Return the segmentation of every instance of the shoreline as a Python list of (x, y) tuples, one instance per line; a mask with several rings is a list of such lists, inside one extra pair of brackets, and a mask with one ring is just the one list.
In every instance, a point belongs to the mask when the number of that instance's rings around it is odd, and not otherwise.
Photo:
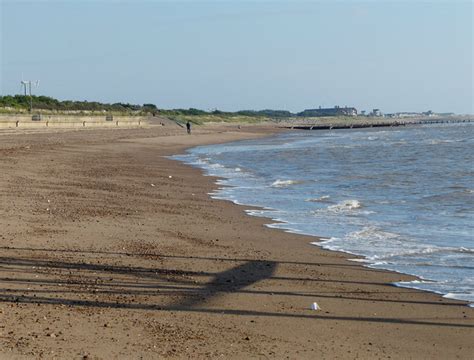
[[(412, 289), (433, 294), (439, 295), (443, 298), (459, 301), (463, 303), (468, 307), (474, 308), (474, 302), (449, 296), (452, 293), (443, 293), (438, 291), (420, 288), (414, 282), (427, 280), (418, 275), (405, 272), (388, 269), (372, 267), (373, 264), (367, 261), (367, 256), (358, 254), (345, 250), (334, 250), (324, 246), (323, 241), (331, 239), (330, 237), (324, 238), (315, 234), (300, 232), (299, 230), (290, 228), (291, 223), (281, 219), (252, 214), (252, 210), (275, 210), (268, 208), (253, 204), (246, 204), (227, 198), (218, 196), (218, 192), (229, 185), (218, 184), (218, 180), (227, 180), (228, 178), (206, 174), (206, 169), (197, 165), (187, 164), (184, 160), (174, 159), (171, 155), (169, 158), (196, 169), (199, 169), (204, 177), (208, 177), (212, 179), (215, 186), (213, 192), (208, 194), (210, 198), (223, 201), (227, 201), (237, 206), (243, 207), (245, 213), (249, 216), (269, 220), (264, 226), (291, 234), (297, 235), (308, 236), (314, 239), (310, 244), (316, 246), (323, 251), (338, 252), (346, 255), (348, 261), (352, 261), (366, 268), (376, 270), (384, 270), (413, 278), (410, 280), (401, 281), (406, 284), (396, 283), (390, 283), (393, 287)], [(277, 227), (271, 226), (275, 224), (286, 224), (289, 226)], [(194, 148), (194, 147), (184, 149), (184, 153)], [(267, 136), (274, 136), (279, 133), (274, 133)], [(181, 153), (175, 155), (181, 155)]]
[[(391, 281), (413, 277), (368, 267), (347, 260), (348, 254), (323, 249), (310, 244), (315, 237), (295, 234), (264, 226), (268, 219), (249, 215), (243, 210), (250, 207), (210, 198), (208, 193), (217, 188), (214, 177), (204, 176), (202, 170), (163, 157), (199, 145), (267, 135), (270, 128), (244, 127), (239, 133), (232, 126), (199, 128), (191, 137), (168, 129), (136, 130), (59, 134), (53, 140), (47, 135), (10, 137), (0, 148), (7, 157), (0, 162), (3, 204), (15, 204), (11, 207), (2, 206), (3, 243), (0, 253), (3, 272), (0, 308), (2, 355), (11, 358), (38, 358), (53, 353), (60, 359), (72, 354), (97, 358), (156, 358), (271, 357), (310, 358), (321, 357), (364, 358), (453, 357), (468, 358), (474, 349), (471, 340), (474, 333), (473, 310), (460, 301), (442, 298), (434, 293), (391, 286)], [(310, 303), (317, 301), (322, 311), (310, 311)], [(56, 164), (53, 171), (42, 168), (52, 161)], [(74, 316), (74, 325), (69, 326), (70, 316)], [(10, 143), (20, 144), (13, 151)]]

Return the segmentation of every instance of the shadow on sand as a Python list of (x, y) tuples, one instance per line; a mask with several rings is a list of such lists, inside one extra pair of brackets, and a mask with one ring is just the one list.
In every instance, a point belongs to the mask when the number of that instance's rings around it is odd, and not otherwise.
[[(220, 272), (205, 272), (163, 268), (157, 260), (157, 268), (51, 260), (47, 253), (60, 252), (81, 253), (86, 254), (91, 252), (43, 249), (2, 247), (2, 253), (14, 252), (15, 256), (0, 256), (0, 302), (65, 305), (75, 307), (130, 309), (154, 311), (168, 311), (195, 312), (249, 316), (281, 317), (302, 318), (322, 320), (341, 320), (385, 323), (474, 328), (473, 324), (454, 319), (359, 317), (336, 316), (319, 312), (317, 317), (310, 310), (298, 309), (288, 312), (279, 312), (257, 311), (250, 309), (235, 309), (230, 306), (223, 308), (216, 308), (209, 303), (221, 296), (237, 293), (255, 297), (255, 302), (260, 301), (259, 295), (268, 295), (306, 297), (313, 299), (330, 298), (372, 302), (393, 302), (442, 306), (462, 306), (456, 302), (444, 302), (386, 299), (370, 297), (358, 297), (351, 293), (325, 293), (316, 291), (320, 282), (365, 284), (369, 283), (334, 280), (276, 276), (275, 273), (280, 262), (248, 259), (234, 259), (203, 257), (172, 257), (185, 260), (202, 261), (214, 261), (219, 265), (232, 263), (232, 267)], [(286, 281), (311, 281), (313, 292), (277, 291), (260, 290), (258, 283), (271, 280)], [(120, 253), (93, 253), (110, 256), (145, 256), (150, 254)], [(316, 263), (304, 263), (305, 266), (321, 266)], [(389, 284), (373, 283), (370, 285), (389, 286)], [(341, 266), (341, 264), (324, 264), (324, 266)], [(410, 291), (396, 288), (398, 292)], [(165, 259), (166, 255), (155, 255)], [(377, 290), (377, 294), (385, 293)]]

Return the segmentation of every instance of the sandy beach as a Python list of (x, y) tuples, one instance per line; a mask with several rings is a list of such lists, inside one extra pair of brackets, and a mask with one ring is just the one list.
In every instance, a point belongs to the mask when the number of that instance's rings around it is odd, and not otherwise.
[[(393, 282), (413, 279), (406, 275), (366, 268), (348, 260), (347, 254), (326, 251), (310, 244), (316, 238), (286, 233), (263, 226), (271, 220), (247, 216), (244, 207), (208, 197), (216, 186), (213, 178), (202, 176), (201, 171), (166, 158), (192, 146), (260, 137), (284, 130), (268, 125), (255, 126), (209, 125), (195, 128), (190, 136), (181, 128), (168, 124), (136, 129), (125, 129), (69, 131), (0, 131), (0, 359), (135, 359), (186, 358), (363, 359), (470, 359), (474, 353), (474, 310), (460, 301), (447, 299), (435, 294), (392, 286)], [(322, 310), (311, 311), (312, 302), (317, 302)]]

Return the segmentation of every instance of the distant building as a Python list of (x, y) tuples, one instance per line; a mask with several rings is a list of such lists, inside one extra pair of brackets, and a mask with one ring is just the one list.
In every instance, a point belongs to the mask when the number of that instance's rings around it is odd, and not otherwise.
[(384, 116), (392, 118), (408, 118), (427, 117), (431, 117), (445, 115), (455, 115), (451, 113), (447, 114), (442, 114), (432, 112), (434, 111), (429, 110), (430, 111), (422, 112), (398, 112), (389, 114), (385, 114)]
[(373, 109), (373, 110), (370, 115), (373, 116), (378, 117), (382, 116), (382, 111), (381, 113), (380, 109)]
[(418, 117), (423, 115), (417, 112), (399, 112), (398, 115), (398, 117), (403, 118)]
[(318, 109), (307, 109), (302, 112), (298, 113), (297, 116), (306, 117), (313, 117), (336, 116), (357, 116), (357, 109), (353, 107), (342, 107), (336, 106), (332, 108), (323, 108), (319, 107)]

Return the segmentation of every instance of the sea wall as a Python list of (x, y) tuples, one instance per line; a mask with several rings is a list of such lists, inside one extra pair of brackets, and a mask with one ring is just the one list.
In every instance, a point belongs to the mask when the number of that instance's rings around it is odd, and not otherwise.
[(50, 128), (88, 128), (92, 127), (97, 128), (102, 127), (106, 128), (127, 127), (137, 127), (145, 125), (147, 122), (147, 117), (139, 116), (85, 116), (63, 115), (33, 115), (15, 114), (13, 115), (0, 115), (0, 128), (6, 129), (7, 128), (29, 129)]

